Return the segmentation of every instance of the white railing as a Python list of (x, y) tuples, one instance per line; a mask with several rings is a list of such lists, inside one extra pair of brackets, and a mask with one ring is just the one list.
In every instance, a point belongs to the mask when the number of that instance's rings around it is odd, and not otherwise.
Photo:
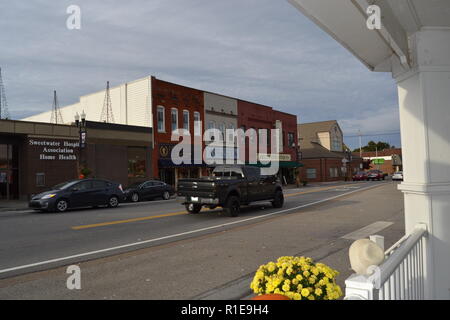
[(374, 271), (370, 276), (354, 274), (345, 281), (346, 287), (346, 300), (420, 300), (425, 299), (426, 251), (426, 243), (427, 233), (426, 226), (422, 225), (418, 225), (411, 234), (405, 236), (385, 252), (386, 259), (380, 266), (370, 268)]

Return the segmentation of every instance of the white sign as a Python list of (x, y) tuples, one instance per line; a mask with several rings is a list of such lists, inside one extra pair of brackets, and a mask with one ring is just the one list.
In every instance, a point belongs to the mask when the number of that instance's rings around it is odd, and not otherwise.
[(77, 141), (63, 140), (65, 141), (49, 140), (39, 140), (29, 139), (29, 146), (38, 147), (42, 147), (39, 156), (39, 160), (59, 160), (68, 161), (77, 160), (77, 157), (75, 153), (75, 149), (79, 147), (79, 142)]
[(277, 162), (284, 161), (291, 161), (292, 157), (290, 154), (260, 154), (262, 153), (258, 154), (258, 160), (261, 161), (267, 162), (270, 161), (279, 161)]

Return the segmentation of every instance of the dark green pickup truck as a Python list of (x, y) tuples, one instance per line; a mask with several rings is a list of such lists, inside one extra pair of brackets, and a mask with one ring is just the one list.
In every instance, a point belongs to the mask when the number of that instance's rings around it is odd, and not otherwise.
[(229, 215), (234, 217), (238, 216), (241, 205), (247, 205), (253, 202), (262, 201), (270, 201), (275, 208), (281, 208), (284, 203), (284, 198), (281, 184), (275, 175), (265, 176), (261, 175), (260, 168), (248, 166), (229, 165), (215, 167), (211, 176), (197, 179), (180, 179), (178, 183), (178, 195), (186, 198), (184, 204), (189, 213), (196, 213), (200, 212), (203, 206), (211, 208), (222, 207)]

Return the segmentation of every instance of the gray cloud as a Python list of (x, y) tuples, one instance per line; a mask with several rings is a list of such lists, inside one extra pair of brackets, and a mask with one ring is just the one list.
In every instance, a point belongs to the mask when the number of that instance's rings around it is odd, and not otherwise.
[[(2, 44), (0, 56), (11, 114), (15, 119), (50, 109), (52, 100), (52, 90), (57, 89), (61, 105), (75, 103), (80, 95), (103, 89), (108, 79), (114, 85), (149, 75), (193, 87), (273, 106), (284, 111), (297, 114), (300, 122), (338, 119), (346, 134), (354, 134), (359, 129), (372, 132), (399, 130), (398, 117), (386, 116), (398, 113), (395, 83), (388, 74), (371, 73), (353, 56), (285, 1), (261, 0), (147, 0), (112, 1), (89, 0), (4, 1), (0, 5), (0, 40)], [(72, 31), (66, 29), (66, 7), (77, 3), (82, 9), (82, 30)]]

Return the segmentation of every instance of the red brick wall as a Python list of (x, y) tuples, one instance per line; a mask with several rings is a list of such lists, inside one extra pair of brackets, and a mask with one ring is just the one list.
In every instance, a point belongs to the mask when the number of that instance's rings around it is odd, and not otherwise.
[[(359, 171), (361, 160), (353, 160), (348, 167), (349, 172), (345, 176), (341, 169), (343, 165), (342, 163), (342, 159), (334, 158), (323, 158), (319, 159), (304, 159), (300, 162), (305, 166), (300, 169), (300, 181), (317, 182), (321, 182), (338, 181), (347, 179), (350, 180), (355, 168)], [(316, 169), (316, 178), (314, 179), (307, 178), (307, 169)], [(338, 168), (338, 177), (330, 177), (330, 168)]]

